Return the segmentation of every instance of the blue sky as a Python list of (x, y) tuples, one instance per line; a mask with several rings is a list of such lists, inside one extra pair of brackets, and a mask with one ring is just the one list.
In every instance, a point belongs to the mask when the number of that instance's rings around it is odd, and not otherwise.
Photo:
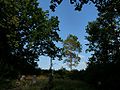
[[(61, 31), (60, 30), (59, 34), (62, 39), (66, 39), (66, 37), (70, 34), (76, 35), (77, 36), (79, 40), (82, 45), (82, 49), (83, 49), (81, 53), (80, 54), (81, 58), (80, 65), (79, 63), (78, 67), (74, 68), (75, 69), (82, 70), (80, 69), (85, 69), (86, 67), (86, 62), (88, 61), (88, 57), (90, 57), (90, 53), (85, 53), (85, 50), (88, 48), (84, 45), (87, 43), (88, 43), (86, 39), (85, 41), (85, 36), (87, 35), (85, 30), (85, 26), (87, 26), (88, 22), (95, 20), (97, 17), (97, 13), (98, 13), (95, 7), (93, 6), (95, 5), (90, 4), (89, 6), (89, 4), (84, 6), (82, 10), (82, 11), (79, 12), (74, 10), (74, 9), (73, 5), (69, 4), (69, 0), (63, 0), (62, 4), (61, 5), (57, 7), (55, 12), (51, 12), (51, 10), (49, 8), (50, 0), (38, 0), (40, 4), (38, 5), (45, 10), (50, 10), (50, 16), (58, 16), (59, 18), (60, 23), (59, 27)], [(49, 57), (40, 56), (40, 61), (38, 63), (40, 68), (48, 69), (49, 67)], [(65, 63), (64, 65), (62, 61), (57, 61), (56, 59), (53, 63), (53, 69), (58, 69), (62, 67), (64, 67), (68, 69), (68, 68)], [(58, 45), (60, 45), (59, 43)]]

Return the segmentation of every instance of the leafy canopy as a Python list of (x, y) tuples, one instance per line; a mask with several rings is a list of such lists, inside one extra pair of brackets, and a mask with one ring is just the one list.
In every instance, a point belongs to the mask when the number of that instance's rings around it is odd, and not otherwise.
[[(86, 70), (89, 77), (89, 82), (94, 83), (94, 85), (97, 85), (97, 81), (98, 83), (99, 81), (102, 83), (101, 86), (103, 89), (104, 90), (108, 89), (113, 90), (119, 88), (119, 84), (117, 83), (120, 83), (119, 77), (120, 75), (119, 71), (120, 65), (120, 19), (119, 10), (118, 12), (116, 8), (119, 6), (115, 6), (120, 3), (115, 3), (115, 1), (113, 0), (114, 4), (110, 4), (110, 6), (106, 6), (107, 9), (108, 7), (108, 11), (106, 8), (105, 12), (102, 12), (96, 20), (92, 22), (89, 22), (86, 28), (86, 32), (88, 33), (88, 36), (86, 36), (86, 39), (90, 42), (87, 44), (88, 46), (87, 52), (92, 52), (91, 58), (90, 56), (88, 65), (87, 70)], [(111, 9), (109, 8), (112, 7)]]
[[(82, 7), (86, 4), (90, 4), (93, 3), (99, 12), (102, 13), (106, 12), (107, 11), (112, 12), (116, 11), (114, 12), (119, 12), (120, 10), (120, 4), (119, 0), (69, 0), (70, 4), (72, 4), (75, 8), (75, 10), (80, 11), (81, 11)], [(53, 11), (55, 11), (55, 8), (63, 2), (65, 0), (51, 0), (50, 4), (51, 2), (50, 9)]]
[[(60, 50), (59, 48), (55, 46), (54, 42), (58, 42), (62, 40), (61, 39), (59, 36), (58, 31), (60, 31), (59, 28), (59, 24), (58, 17), (49, 17), (49, 13), (48, 11), (44, 11), (37, 5), (39, 4), (37, 0), (0, 0), (0, 44), (0, 69), (1, 67), (0, 71), (1, 75), (5, 76), (3, 73), (7, 75), (7, 73), (12, 73), (11, 70), (14, 71), (16, 71), (22, 73), (33, 73), (34, 70), (37, 66), (38, 57), (41, 55), (46, 55), (54, 57), (58, 54)], [(50, 52), (53, 51), (52, 53)]]

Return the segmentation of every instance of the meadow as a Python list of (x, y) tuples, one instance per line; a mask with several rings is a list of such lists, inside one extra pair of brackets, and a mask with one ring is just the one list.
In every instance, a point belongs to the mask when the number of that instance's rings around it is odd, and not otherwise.
[[(48, 85), (49, 87), (48, 81), (48, 77), (44, 76), (37, 76), (37, 82), (35, 84), (31, 83), (30, 79), (28, 82), (28, 80), (24, 81), (20, 81), (20, 82), (16, 80), (11, 81), (11, 86), (10, 84), (8, 88), (5, 86), (1, 87), (0, 90), (49, 90)], [(82, 81), (78, 80), (64, 79), (58, 78), (60, 79), (53, 79), (52, 85), (53, 85), (52, 89), (50, 90), (95, 90), (95, 88), (94, 88), (88, 84)]]

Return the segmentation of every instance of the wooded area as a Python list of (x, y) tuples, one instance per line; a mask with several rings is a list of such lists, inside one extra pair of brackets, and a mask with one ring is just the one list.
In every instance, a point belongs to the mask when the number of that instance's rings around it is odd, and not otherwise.
[[(55, 16), (50, 16), (48, 11), (44, 11), (38, 6), (39, 2), (36, 0), (0, 0), (0, 90), (119, 90), (120, 80), (120, 4), (119, 0), (69, 0), (70, 4), (74, 5), (75, 10), (80, 11), (85, 4), (93, 3), (98, 11), (98, 17), (95, 21), (89, 22), (86, 28), (86, 33), (89, 34), (85, 37), (88, 42), (86, 45), (88, 46), (87, 53), (92, 53), (88, 61), (87, 65), (88, 65), (86, 69), (81, 71), (75, 70), (71, 67), (79, 65), (79, 63), (81, 58), (78, 54), (82, 51), (82, 45), (78, 40), (77, 36), (70, 34), (64, 41), (59, 35), (59, 17)], [(39, 61), (39, 56), (43, 56), (41, 55), (50, 57), (51, 62), (49, 70), (41, 70), (38, 66), (37, 62)], [(70, 69), (70, 71), (66, 70), (64, 67), (59, 70), (52, 70), (52, 65), (53, 67), (52, 61), (56, 59), (62, 60), (66, 63)], [(31, 78), (33, 74), (36, 75), (37, 81), (35, 84), (31, 84), (28, 80), (22, 81), (19, 80), (22, 75), (30, 75)], [(51, 0), (50, 4), (50, 9), (55, 12), (55, 11), (64, 0)], [(59, 43), (60, 41), (63, 45), (63, 47), (59, 47), (54, 43)], [(73, 87), (69, 87), (71, 85), (73, 81)], [(66, 83), (65, 87), (62, 83)], [(18, 82), (21, 83), (17, 86)]]

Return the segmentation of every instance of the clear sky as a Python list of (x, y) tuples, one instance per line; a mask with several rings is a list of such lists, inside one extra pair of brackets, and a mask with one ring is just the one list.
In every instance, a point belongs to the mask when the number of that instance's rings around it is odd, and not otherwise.
[[(81, 53), (80, 54), (81, 58), (80, 65), (79, 63), (78, 67), (74, 68), (75, 69), (82, 70), (80, 69), (85, 69), (86, 67), (86, 62), (88, 61), (88, 57), (90, 57), (90, 53), (85, 53), (85, 50), (88, 48), (84, 45), (87, 43), (87, 40), (85, 40), (85, 36), (87, 35), (85, 29), (86, 25), (87, 27), (88, 22), (95, 20), (97, 17), (97, 13), (98, 13), (95, 7), (93, 6), (95, 5), (90, 4), (89, 6), (89, 4), (84, 6), (82, 10), (82, 11), (79, 12), (74, 10), (74, 9), (73, 5), (69, 4), (69, 0), (63, 0), (63, 1), (61, 5), (57, 7), (55, 12), (52, 12), (49, 8), (50, 0), (38, 0), (40, 4), (38, 5), (45, 10), (50, 10), (50, 16), (58, 16), (59, 18), (60, 23), (59, 27), (61, 31), (60, 30), (59, 34), (62, 39), (66, 39), (66, 37), (70, 34), (76, 35), (77, 36), (79, 40), (82, 45), (82, 49), (83, 49)], [(38, 63), (40, 68), (47, 69), (49, 68), (49, 62), (50, 62), (48, 57), (46, 57), (40, 56), (40, 61)], [(66, 65), (61, 61), (59, 61), (55, 60), (53, 63), (53, 69), (61, 69), (59, 68), (64, 67), (68, 69)]]

